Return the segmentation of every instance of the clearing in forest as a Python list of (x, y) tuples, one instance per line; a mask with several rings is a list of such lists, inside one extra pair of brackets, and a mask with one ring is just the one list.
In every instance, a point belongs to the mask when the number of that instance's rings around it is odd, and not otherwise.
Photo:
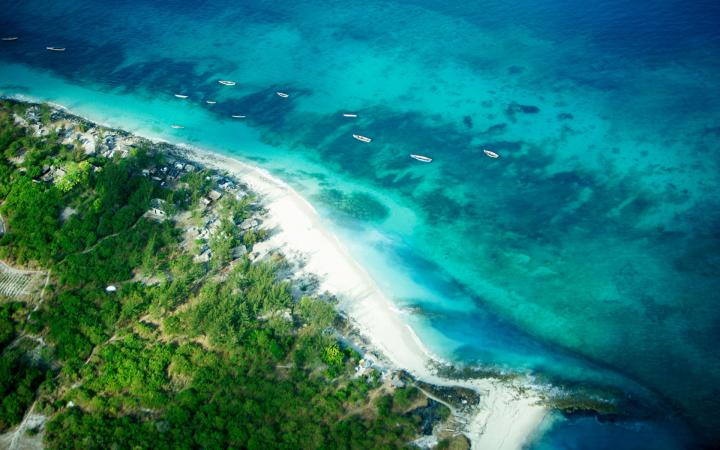
[(44, 273), (37, 271), (28, 271), (13, 268), (0, 261), (0, 297), (25, 298), (30, 296), (37, 291), (41, 283)]

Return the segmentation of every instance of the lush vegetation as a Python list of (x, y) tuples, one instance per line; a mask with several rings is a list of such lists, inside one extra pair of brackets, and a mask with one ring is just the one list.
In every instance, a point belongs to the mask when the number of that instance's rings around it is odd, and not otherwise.
[(22, 348), (5, 349), (0, 360), (0, 396), (2, 400), (0, 404), (0, 431), (21, 421), (27, 409), (35, 399), (35, 392), (45, 378), (47, 373), (46, 369), (39, 363), (29, 360)]
[[(77, 144), (66, 144), (71, 123), (40, 138), (26, 134), (12, 123), (11, 112), (25, 113), (23, 104), (0, 103), (0, 207), (9, 229), (0, 242), (0, 256), (10, 262), (51, 270), (53, 280), (42, 305), (25, 321), (17, 322), (17, 304), (0, 303), (0, 342), (8, 343), (19, 333), (42, 335), (50, 347), (45, 352), (54, 365), (29, 361), (21, 352), (4, 351), (0, 368), (0, 393), (4, 399), (0, 428), (17, 423), (30, 403), (37, 399), (36, 409), (50, 416), (44, 440), (50, 448), (392, 448), (405, 446), (419, 433), (418, 390), (391, 388), (380, 382), (376, 371), (365, 377), (353, 377), (360, 356), (338, 341), (333, 330), (338, 320), (331, 300), (307, 296), (296, 299), (291, 285), (279, 277), (288, 270), (281, 255), (254, 263), (244, 256), (232, 262), (232, 248), (241, 244), (251, 247), (266, 234), (256, 229), (241, 231), (237, 224), (251, 217), (257, 207), (249, 196), (240, 201), (229, 195), (213, 207), (220, 223), (206, 242), (213, 255), (208, 263), (195, 263), (181, 231), (173, 221), (156, 222), (142, 217), (154, 197), (166, 200), (168, 211), (202, 217), (200, 199), (211, 189), (212, 174), (202, 171), (185, 175), (167, 189), (142, 174), (142, 170), (163, 165), (163, 156), (139, 146), (126, 158), (109, 159), (86, 155)], [(43, 123), (61, 122), (45, 109), (38, 110)], [(64, 174), (51, 180), (44, 176), (50, 167), (63, 168)], [(106, 285), (118, 286), (117, 292), (105, 292)]]
[(4, 303), (0, 303), (0, 349), (4, 349), (6, 345), (10, 343), (15, 337), (18, 324), (14, 317), (22, 309), (23, 303), (8, 301)]
[(32, 347), (26, 339), (18, 339), (19, 324), (17, 318), (27, 313), (23, 303), (17, 302), (0, 303), (0, 372), (0, 431), (4, 430), (21, 420), (25, 412), (35, 398), (35, 392), (46, 376), (47, 370), (43, 361), (39, 358), (29, 356), (26, 351)]

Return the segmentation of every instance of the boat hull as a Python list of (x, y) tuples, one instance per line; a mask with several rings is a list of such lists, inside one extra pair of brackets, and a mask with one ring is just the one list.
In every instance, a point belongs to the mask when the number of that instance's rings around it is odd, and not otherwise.
[(421, 162), (428, 163), (432, 162), (432, 158), (427, 157), (422, 155), (411, 154), (410, 157), (416, 160)]
[(361, 135), (354, 134), (351, 136), (357, 140), (366, 143), (368, 143), (372, 141), (372, 139)]

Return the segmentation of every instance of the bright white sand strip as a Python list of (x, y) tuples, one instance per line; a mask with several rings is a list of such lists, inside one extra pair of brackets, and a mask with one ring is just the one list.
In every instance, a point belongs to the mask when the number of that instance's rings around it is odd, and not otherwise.
[(319, 276), (321, 283), (320, 289), (336, 295), (340, 301), (340, 306), (350, 317), (363, 335), (397, 367), (406, 370), (423, 381), (438, 385), (468, 387), (480, 392), (482, 400), (477, 413), (470, 421), (467, 432), (474, 449), (521, 449), (548, 411), (546, 407), (537, 404), (539, 399), (533, 392), (521, 393), (510, 383), (484, 379), (460, 381), (444, 379), (436, 375), (431, 367), (432, 358), (410, 326), (403, 321), (398, 312), (367, 273), (351, 256), (339, 240), (322, 226), (321, 220), (314, 208), (287, 184), (273, 177), (266, 171), (231, 158), (194, 149), (188, 149), (188, 156), (203, 164), (231, 173), (246, 183), (259, 195), (268, 215), (265, 226), (274, 232), (266, 245), (291, 254), (298, 251), (307, 258), (304, 270)]
[[(548, 413), (548, 408), (539, 404), (539, 397), (526, 386), (522, 394), (512, 383), (486, 379), (464, 380), (449, 380), (437, 376), (432, 368), (433, 358), (409, 325), (402, 320), (398, 310), (380, 290), (374, 281), (360, 265), (354, 260), (340, 241), (323, 227), (320, 217), (312, 206), (288, 185), (262, 169), (225, 156), (180, 144), (176, 146), (185, 150), (187, 157), (207, 166), (231, 173), (246, 183), (259, 195), (269, 214), (265, 225), (275, 232), (266, 245), (288, 253), (299, 252), (307, 258), (305, 270), (318, 276), (321, 281), (321, 290), (327, 290), (338, 297), (341, 307), (353, 321), (365, 338), (399, 369), (404, 369), (423, 381), (438, 385), (467, 387), (479, 392), (482, 396), (476, 414), (470, 418), (466, 431), (474, 449), (503, 450), (521, 449)], [(37, 100), (21, 96), (12, 96), (18, 100), (31, 102)], [(168, 142), (161, 139), (145, 136), (154, 142)], [(55, 107), (71, 112), (62, 105), (54, 104)], [(113, 129), (114, 124), (100, 124)]]

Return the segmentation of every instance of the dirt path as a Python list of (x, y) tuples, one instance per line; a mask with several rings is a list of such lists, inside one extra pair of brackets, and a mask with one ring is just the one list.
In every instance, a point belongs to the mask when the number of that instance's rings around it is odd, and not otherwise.
[(42, 304), (44, 300), (44, 294), (48, 284), (49, 284), (50, 274), (51, 271), (47, 271), (46, 278), (40, 293), (39, 301), (37, 302), (31, 312), (29, 313), (28, 314), (26, 318), (26, 322), (30, 320), (30, 316), (38, 310)]
[(93, 250), (104, 241), (110, 238), (115, 237), (119, 235), (124, 232), (134, 228), (143, 218), (142, 214), (130, 227), (125, 230), (108, 235), (103, 237), (92, 245), (86, 249), (76, 254), (84, 254), (89, 252)]
[[(43, 449), (42, 443), (43, 435), (42, 428), (47, 418), (40, 414), (33, 413), (36, 402), (34, 402), (28, 410), (20, 424), (12, 434), (7, 450)], [(29, 429), (38, 429), (42, 430), (32, 437), (25, 432)], [(9, 433), (3, 436), (4, 439), (0, 440), (0, 444), (8, 441), (7, 440)]]

